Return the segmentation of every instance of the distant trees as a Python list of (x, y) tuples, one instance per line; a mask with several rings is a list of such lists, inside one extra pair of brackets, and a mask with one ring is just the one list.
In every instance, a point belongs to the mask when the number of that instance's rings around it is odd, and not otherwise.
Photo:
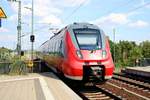
[(10, 53), (13, 51), (4, 47), (0, 47), (0, 61), (10, 60)]
[(150, 58), (150, 41), (145, 41), (141, 43), (139, 44), (141, 45), (137, 45), (135, 42), (131, 41), (119, 41), (119, 43), (113, 43), (110, 39), (110, 45), (113, 58), (114, 60), (114, 45), (115, 47), (115, 58), (116, 66), (135, 66), (136, 62), (137, 61), (142, 58)]
[(144, 42), (140, 43), (140, 47), (142, 50), (142, 54), (144, 58), (150, 58), (150, 41), (142, 41)]

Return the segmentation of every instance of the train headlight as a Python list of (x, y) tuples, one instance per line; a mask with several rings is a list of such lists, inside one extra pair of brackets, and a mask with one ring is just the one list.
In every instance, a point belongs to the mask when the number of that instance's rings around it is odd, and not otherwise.
[(102, 53), (102, 58), (106, 58), (107, 54), (106, 50), (103, 50)]
[(83, 57), (80, 51), (81, 50), (77, 50), (76, 53), (79, 58), (82, 59)]

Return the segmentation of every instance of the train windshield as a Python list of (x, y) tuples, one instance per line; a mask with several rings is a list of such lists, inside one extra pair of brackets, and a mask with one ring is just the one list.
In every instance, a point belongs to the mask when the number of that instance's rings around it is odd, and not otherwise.
[(99, 38), (101, 38), (99, 30), (91, 29), (75, 29), (74, 31), (76, 38), (78, 44), (80, 49), (83, 50), (96, 50), (101, 48), (101, 39)]

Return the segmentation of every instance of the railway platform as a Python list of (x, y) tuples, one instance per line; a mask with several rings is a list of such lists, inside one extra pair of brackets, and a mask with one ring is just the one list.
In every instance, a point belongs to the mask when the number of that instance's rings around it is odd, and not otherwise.
[(125, 71), (127, 73), (141, 76), (148, 77), (150, 78), (150, 66), (145, 66), (147, 67), (128, 67), (124, 70), (122, 71)]
[(35, 73), (26, 75), (18, 76), (11, 76), (1, 75), (0, 78), (0, 100), (81, 100), (81, 98), (76, 94), (66, 85), (57, 77), (52, 73), (51, 72), (48, 72), (39, 74)]

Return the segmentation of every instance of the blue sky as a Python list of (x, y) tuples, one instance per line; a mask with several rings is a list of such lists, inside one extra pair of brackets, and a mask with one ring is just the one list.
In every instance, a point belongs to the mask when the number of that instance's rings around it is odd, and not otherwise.
[[(59, 29), (71, 23), (76, 22), (87, 22), (92, 23), (97, 25), (109, 36), (112, 41), (113, 37), (113, 28), (117, 29), (116, 30), (116, 41), (123, 40), (136, 41), (136, 43), (140, 43), (141, 41), (150, 40), (150, 12), (149, 14), (150, 9), (150, 5), (144, 6), (142, 8), (138, 9), (134, 9), (150, 2), (149, 0), (34, 0), (34, 21), (35, 42), (35, 48), (38, 48), (43, 42), (47, 40), (53, 35), (52, 30), (48, 30), (51, 28), (59, 28)], [(18, 3), (13, 3), (6, 0), (0, 0), (0, 6), (2, 7), (6, 14), (8, 18), (2, 20), (2, 26), (0, 29), (0, 47), (4, 46), (9, 48), (14, 49), (16, 48), (17, 34), (17, 28), (16, 30), (17, 22), (17, 11)], [(31, 0), (21, 0), (22, 2), (22, 34), (26, 34), (31, 32), (31, 12), (30, 10), (25, 8), (26, 7), (31, 7)], [(22, 37), (22, 49), (30, 49), (31, 44), (29, 39), (29, 35), (25, 35), (27, 36)]]

